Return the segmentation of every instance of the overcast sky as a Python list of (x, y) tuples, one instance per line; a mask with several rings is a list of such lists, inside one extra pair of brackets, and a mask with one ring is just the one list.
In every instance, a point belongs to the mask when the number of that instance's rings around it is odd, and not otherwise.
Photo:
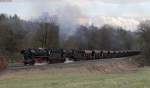
[(150, 0), (14, 0), (11, 2), (0, 2), (0, 13), (4, 13), (12, 15), (15, 14), (19, 15), (22, 19), (28, 20), (31, 19), (36, 18), (46, 12), (47, 13), (48, 13), (51, 15), (59, 15), (60, 18), (66, 18), (66, 20), (77, 21), (82, 24), (87, 24), (91, 23), (99, 26), (105, 23), (107, 23), (122, 26), (128, 29), (135, 29), (136, 25), (140, 24), (139, 23), (139, 20), (143, 20), (148, 19), (150, 18)]

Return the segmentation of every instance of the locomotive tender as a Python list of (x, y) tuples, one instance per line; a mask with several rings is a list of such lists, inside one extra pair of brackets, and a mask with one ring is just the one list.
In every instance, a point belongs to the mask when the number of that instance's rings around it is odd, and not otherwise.
[(66, 58), (74, 61), (89, 60), (101, 59), (112, 58), (117, 58), (131, 56), (140, 54), (140, 51), (128, 51), (130, 50), (124, 51), (114, 51), (98, 50), (87, 50), (71, 49), (61, 49), (43, 48), (34, 49), (28, 48), (29, 49), (25, 49), (21, 51), (21, 55), (22, 53), (24, 57), (24, 62), (23, 60), (24, 65), (33, 65), (37, 62), (39, 63), (46, 62), (50, 64), (55, 63), (61, 63), (65, 62)]

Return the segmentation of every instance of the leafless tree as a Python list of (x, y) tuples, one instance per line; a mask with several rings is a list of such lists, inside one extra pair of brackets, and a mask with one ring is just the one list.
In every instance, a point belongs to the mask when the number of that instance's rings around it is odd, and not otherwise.
[(54, 23), (46, 23), (42, 22), (38, 25), (40, 25), (38, 30), (37, 30), (35, 38), (39, 44), (38, 47), (44, 47), (42, 48), (53, 47), (59, 47), (59, 27)]
[(139, 24), (139, 32), (141, 39), (141, 45), (143, 49), (146, 61), (147, 65), (148, 64), (150, 63), (150, 20), (146, 20), (148, 21), (144, 21)]

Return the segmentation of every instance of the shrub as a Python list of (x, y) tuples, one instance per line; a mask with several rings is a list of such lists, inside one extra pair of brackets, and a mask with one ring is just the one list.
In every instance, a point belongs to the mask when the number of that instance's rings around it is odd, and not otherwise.
[(7, 64), (8, 66), (6, 58), (0, 56), (0, 71), (1, 71), (7, 68)]

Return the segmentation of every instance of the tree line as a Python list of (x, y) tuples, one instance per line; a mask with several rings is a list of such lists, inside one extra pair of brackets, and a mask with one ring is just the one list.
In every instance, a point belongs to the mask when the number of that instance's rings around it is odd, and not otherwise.
[(150, 22), (149, 20), (141, 22), (138, 26), (138, 27), (137, 31), (131, 32), (133, 31), (128, 31), (121, 27), (114, 26), (106, 24), (101, 27), (97, 27), (93, 25), (87, 26), (83, 25), (79, 25), (76, 30), (75, 32), (62, 42), (61, 41), (60, 39), (64, 37), (60, 35), (59, 31), (61, 30), (57, 22), (53, 21), (49, 22), (39, 21), (28, 21), (22, 20), (16, 15), (12, 16), (8, 16), (5, 14), (0, 14), (0, 55), (11, 56), (19, 56), (22, 49), (29, 48), (56, 48), (77, 49), (90, 49), (111, 50), (141, 50), (145, 53), (142, 54), (146, 57), (146, 62), (150, 62), (150, 35)]

